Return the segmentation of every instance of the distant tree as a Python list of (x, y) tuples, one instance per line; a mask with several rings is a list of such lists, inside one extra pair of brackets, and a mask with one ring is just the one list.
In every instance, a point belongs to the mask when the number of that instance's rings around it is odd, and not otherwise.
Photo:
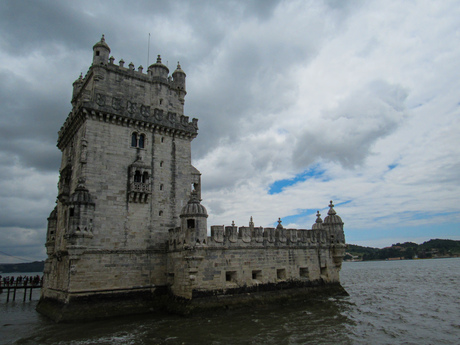
[(415, 251), (413, 247), (408, 247), (404, 253), (404, 258), (407, 259), (413, 259), (413, 258), (415, 255)]

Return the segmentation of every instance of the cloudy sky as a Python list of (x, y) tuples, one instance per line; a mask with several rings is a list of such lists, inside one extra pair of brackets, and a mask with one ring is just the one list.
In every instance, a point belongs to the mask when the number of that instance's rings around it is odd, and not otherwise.
[(412, 241), (419, 243), (434, 238), (460, 239), (460, 3), (456, 1), (340, 1), (285, 1), (269, 0), (249, 1), (4, 1), (0, 6), (0, 262), (21, 262), (45, 258), (46, 219), (55, 204), (60, 153), (56, 146), (57, 132), (71, 109), (70, 101), (73, 81), (91, 65), (93, 46), (104, 34), (115, 60), (147, 66), (150, 33), (150, 64), (158, 53), (173, 71), (178, 60), (187, 74), (186, 115), (199, 118), (199, 135), (193, 142), (193, 164), (202, 172), (203, 202), (210, 214), (207, 224), (246, 225), (252, 215), (257, 226), (272, 226), (280, 216), (285, 227), (311, 228), (318, 209), (325, 217), (329, 200), (334, 200), (336, 210), (344, 221), (347, 242), (366, 246), (385, 247), (397, 242)]

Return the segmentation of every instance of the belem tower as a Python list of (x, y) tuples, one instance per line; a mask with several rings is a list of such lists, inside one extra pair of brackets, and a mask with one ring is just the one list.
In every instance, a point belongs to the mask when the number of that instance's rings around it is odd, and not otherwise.
[(179, 64), (171, 75), (159, 57), (144, 73), (142, 66), (126, 65), (122, 59), (116, 65), (103, 36), (93, 47), (93, 61), (85, 77), (81, 76), (73, 83), (72, 109), (59, 132), (57, 146), (62, 152), (57, 204), (49, 216), (46, 243), (47, 256), (44, 272), (44, 283), (37, 310), (57, 321), (84, 319), (165, 309), (184, 312), (196, 308), (227, 306), (236, 303), (260, 303), (287, 296), (308, 295), (323, 291), (340, 291), (339, 273), (345, 249), (343, 223), (330, 202), (328, 215), (322, 221), (319, 211), (312, 229), (284, 229), (280, 220), (276, 228), (255, 226), (251, 217), (248, 226), (212, 225), (208, 236), (207, 210), (201, 203), (201, 174), (191, 163), (191, 141), (197, 136), (198, 120), (184, 115), (184, 104), (186, 92), (186, 75)]

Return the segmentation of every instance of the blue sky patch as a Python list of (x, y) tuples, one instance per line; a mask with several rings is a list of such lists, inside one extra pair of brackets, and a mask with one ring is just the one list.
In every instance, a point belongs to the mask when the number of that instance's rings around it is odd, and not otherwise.
[[(291, 215), (283, 217), (280, 216), (282, 221), (282, 225), (285, 226), (292, 223), (298, 223), (296, 224), (302, 223), (309, 217), (312, 215), (316, 214), (317, 210), (315, 209), (304, 209), (299, 211), (301, 212), (295, 215)], [(274, 228), (275, 227), (279, 224), (276, 220), (273, 224)], [(308, 224), (306, 228), (311, 228), (312, 224)]]
[[(296, 183), (305, 181), (311, 178), (319, 178), (324, 177), (325, 170), (319, 169), (317, 166), (307, 170), (301, 173), (296, 175), (293, 179), (285, 179), (276, 181), (270, 185), (268, 193), (271, 195), (281, 193), (285, 188), (296, 184)], [(322, 181), (326, 181), (328, 180), (323, 178)]]

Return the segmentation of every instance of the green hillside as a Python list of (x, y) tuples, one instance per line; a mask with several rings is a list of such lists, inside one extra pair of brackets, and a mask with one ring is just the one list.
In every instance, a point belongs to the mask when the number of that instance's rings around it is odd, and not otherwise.
[(11, 273), (32, 272), (43, 272), (44, 266), (44, 261), (35, 261), (37, 262), (28, 263), (6, 264), (0, 264), (0, 271), (2, 274), (7, 273)]
[(443, 257), (453, 257), (460, 256), (460, 241), (443, 239), (432, 239), (421, 244), (417, 244), (412, 242), (397, 243), (385, 248), (362, 247), (357, 245), (349, 244), (347, 250), (347, 255), (345, 256), (345, 260), (361, 260), (365, 261), (372, 260), (383, 260), (400, 258), (403, 259), (424, 258)]

